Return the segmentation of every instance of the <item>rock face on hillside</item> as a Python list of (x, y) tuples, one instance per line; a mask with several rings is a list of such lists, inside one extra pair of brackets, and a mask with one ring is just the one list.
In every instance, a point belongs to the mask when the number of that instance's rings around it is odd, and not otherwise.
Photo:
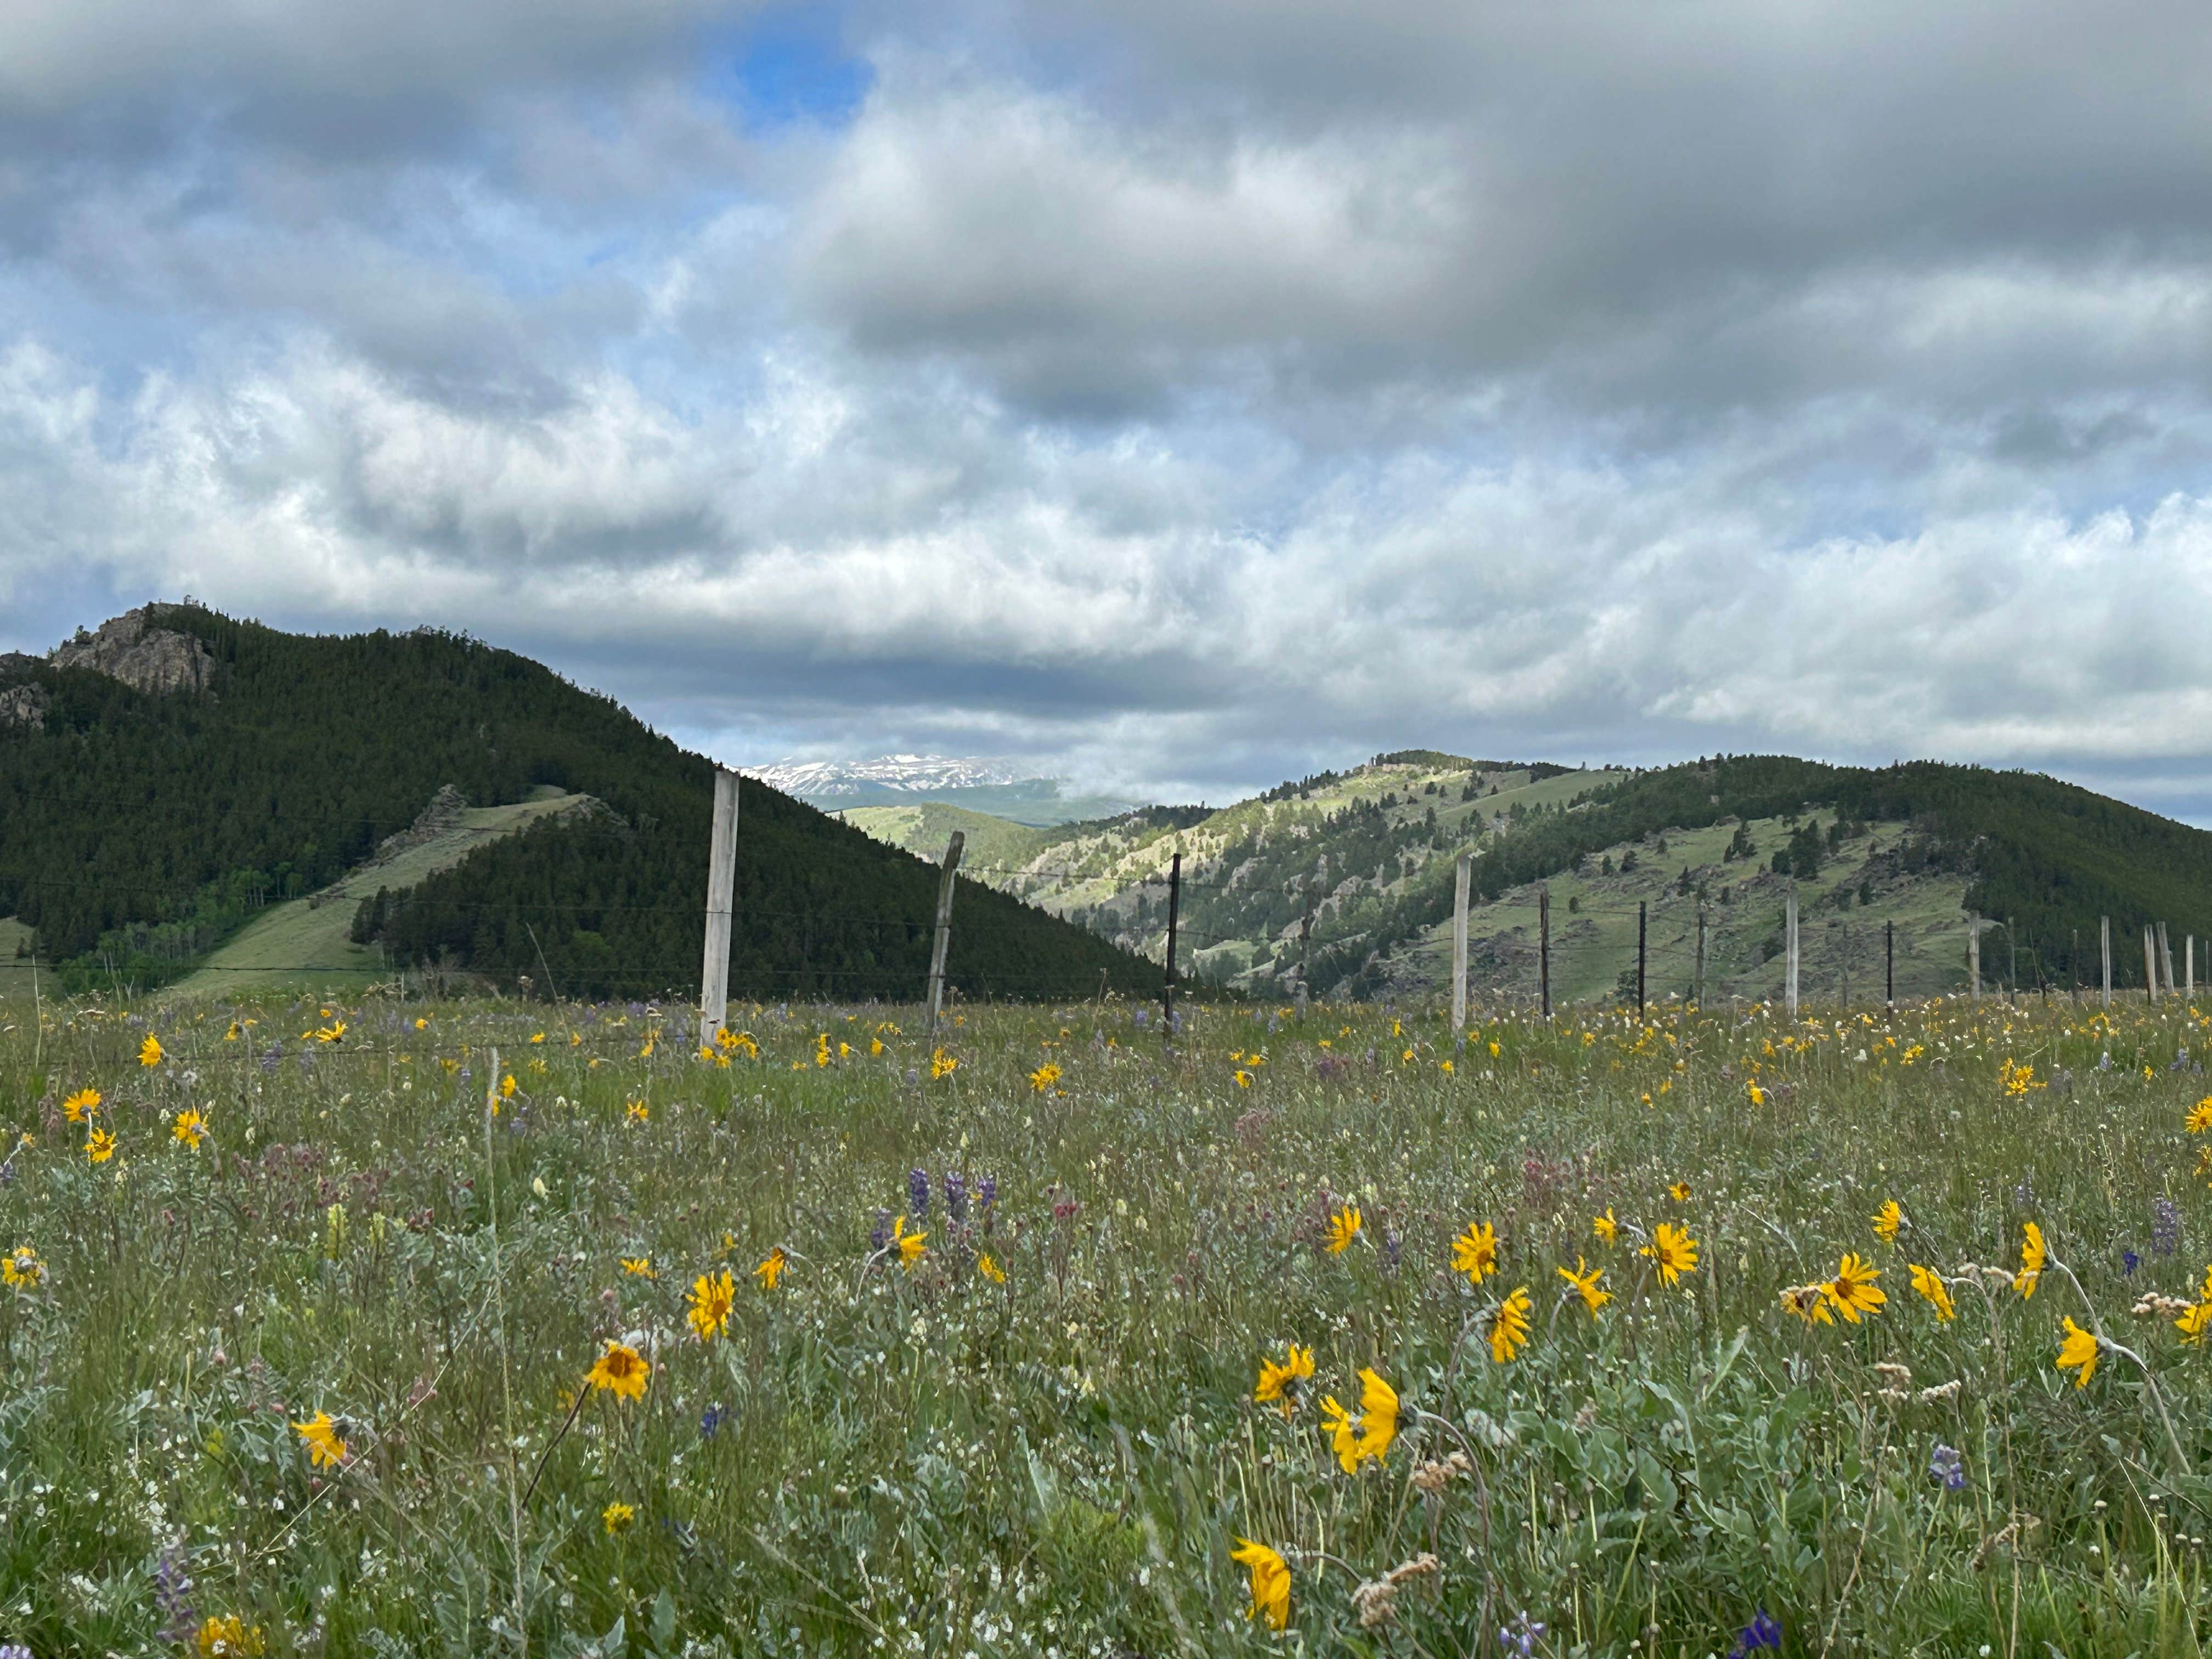
[(429, 842), (458, 823), (469, 803), (457, 787), (448, 783), (441, 786), (408, 830), (395, 833), (380, 842), (374, 861), (383, 862), (407, 848)]
[(52, 653), (51, 660), (57, 668), (90, 668), (149, 695), (164, 696), (179, 692), (206, 692), (216, 665), (205, 647), (198, 638), (154, 625), (165, 607), (149, 605), (129, 611), (90, 632), (82, 629)]
[(45, 688), (35, 684), (25, 684), (32, 671), (41, 665), (38, 659), (19, 653), (0, 653), (0, 731), (15, 729), (42, 730), (52, 698)]

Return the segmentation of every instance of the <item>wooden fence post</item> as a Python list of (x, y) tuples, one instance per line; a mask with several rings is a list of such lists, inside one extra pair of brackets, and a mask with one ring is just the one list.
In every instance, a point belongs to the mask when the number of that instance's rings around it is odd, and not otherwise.
[(1797, 1016), (1799, 1005), (1799, 945), (1797, 895), (1793, 878), (1787, 891), (1785, 905), (1786, 963), (1785, 975), (1785, 1004), (1788, 1016), (1794, 1021)]
[(1550, 976), (1549, 921), (1549, 895), (1547, 884), (1539, 885), (1540, 963), (1540, 1000), (1542, 1017), (1548, 1021), (1552, 1012)]
[(933, 1038), (938, 1031), (945, 994), (946, 959), (949, 949), (951, 915), (957, 879), (956, 874), (964, 848), (964, 831), (952, 831), (941, 866), (941, 875), (928, 987), (929, 1030)]
[(2100, 916), (2101, 999), (2102, 1006), (2110, 1007), (2112, 993), (2112, 964), (2110, 916)]
[(1978, 1001), (1981, 994), (1980, 946), (1981, 920), (1978, 914), (1969, 912), (1968, 958), (1971, 998)]
[(1468, 912), (1470, 885), (1470, 855), (1464, 850), (1458, 854), (1455, 866), (1455, 908), (1452, 939), (1452, 980), (1451, 991), (1452, 1030), (1455, 1038), (1462, 1036), (1466, 1027), (1468, 963)]
[(1163, 993), (1163, 1041), (1166, 1041), (1172, 1034), (1174, 1011), (1173, 1007), (1179, 903), (1181, 854), (1178, 850), (1171, 855), (1168, 920)]
[(1646, 1004), (1646, 975), (1647, 902), (1640, 900), (1638, 905), (1638, 955), (1637, 963), (1637, 989), (1638, 1020), (1644, 1020)]
[(1895, 1002), (1894, 981), (1894, 924), (1893, 920), (1885, 922), (1885, 1004), (1893, 1008)]
[(1693, 982), (1695, 1001), (1701, 1009), (1704, 1006), (1705, 992), (1705, 951), (1707, 919), (1703, 902), (1698, 904), (1697, 916), (1696, 949)]
[(1296, 1005), (1297, 1018), (1302, 1022), (1306, 1015), (1308, 1006), (1311, 928), (1313, 921), (1314, 902), (1312, 882), (1310, 877), (1306, 887), (1299, 933), (1299, 964)]
[(736, 833), (738, 816), (738, 774), (719, 767), (714, 777), (708, 890), (706, 899), (699, 1042), (702, 1050), (709, 1049), (722, 1028), (727, 1008), (727, 981), (730, 957)]
[(2169, 935), (2166, 922), (2162, 920), (2156, 924), (2159, 954), (2162, 968), (2165, 994), (2170, 998), (2177, 994)]
[(2143, 928), (2143, 941), (2146, 968), (2146, 997), (2148, 1002), (2156, 1002), (2158, 992), (2158, 975), (2154, 955), (2154, 930), (2148, 923)]

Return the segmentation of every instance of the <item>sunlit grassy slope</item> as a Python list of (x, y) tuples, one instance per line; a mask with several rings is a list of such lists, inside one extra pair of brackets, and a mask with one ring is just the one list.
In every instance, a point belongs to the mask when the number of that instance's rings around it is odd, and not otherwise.
[(362, 865), (320, 892), (273, 907), (210, 955), (206, 963), (178, 987), (179, 992), (231, 995), (297, 988), (355, 992), (389, 972), (376, 949), (352, 944), (349, 936), (357, 906), (382, 887), (398, 892), (458, 862), (478, 848), (536, 822), (577, 810), (585, 799), (542, 786), (531, 799), (507, 805), (464, 809), (453, 826), (383, 860)]

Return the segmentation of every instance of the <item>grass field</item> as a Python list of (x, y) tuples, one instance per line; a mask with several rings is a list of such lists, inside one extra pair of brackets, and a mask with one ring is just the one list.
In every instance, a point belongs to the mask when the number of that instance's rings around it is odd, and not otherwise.
[[(907, 1009), (755, 1009), (719, 1065), (653, 1008), (181, 1000), (128, 1010), (64, 1006), (0, 1032), (0, 1129), (18, 1144), (1, 1182), (0, 1638), (33, 1651), (316, 1654), (1510, 1654), (2198, 1655), (2206, 1638), (2212, 1379), (2195, 1344), (2212, 1230), (2195, 1109), (2208, 1021), (2184, 1007), (1961, 1005), (1787, 1022), (1773, 1012), (1492, 1018), (1459, 1050), (1436, 1020), (1362, 1010), (1193, 1009), (1170, 1046), (1129, 1006), (972, 1010), (933, 1046)], [(1310, 1352), (1279, 1403), (1253, 1399), (1265, 1366)], [(2049, 1255), (2021, 1278), (2030, 1225)]]
[(353, 944), (349, 933), (358, 904), (383, 887), (398, 892), (454, 864), (485, 843), (577, 806), (580, 798), (543, 786), (529, 800), (495, 807), (463, 809), (452, 824), (377, 861), (365, 864), (320, 892), (274, 906), (211, 953), (205, 963), (176, 988), (177, 993), (233, 996), (294, 988), (357, 994), (388, 973), (377, 950)]

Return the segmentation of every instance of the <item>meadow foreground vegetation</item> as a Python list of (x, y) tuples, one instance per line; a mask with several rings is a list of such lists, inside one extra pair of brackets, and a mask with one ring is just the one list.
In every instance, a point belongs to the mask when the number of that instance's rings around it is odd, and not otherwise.
[(2194, 1655), (2203, 1651), (2212, 1404), (2202, 1334), (2212, 1322), (2212, 1085), (2197, 1062), (2212, 1021), (2189, 1006), (1942, 1002), (1898, 1011), (1480, 1013), (1461, 1046), (1431, 1013), (1201, 1006), (1164, 1041), (1155, 1011), (1120, 1003), (969, 1009), (931, 1042), (908, 1008), (756, 1007), (705, 1054), (682, 1009), (369, 1000), (5, 1010), (0, 1037), (0, 1638), (36, 1654), (915, 1654)]

